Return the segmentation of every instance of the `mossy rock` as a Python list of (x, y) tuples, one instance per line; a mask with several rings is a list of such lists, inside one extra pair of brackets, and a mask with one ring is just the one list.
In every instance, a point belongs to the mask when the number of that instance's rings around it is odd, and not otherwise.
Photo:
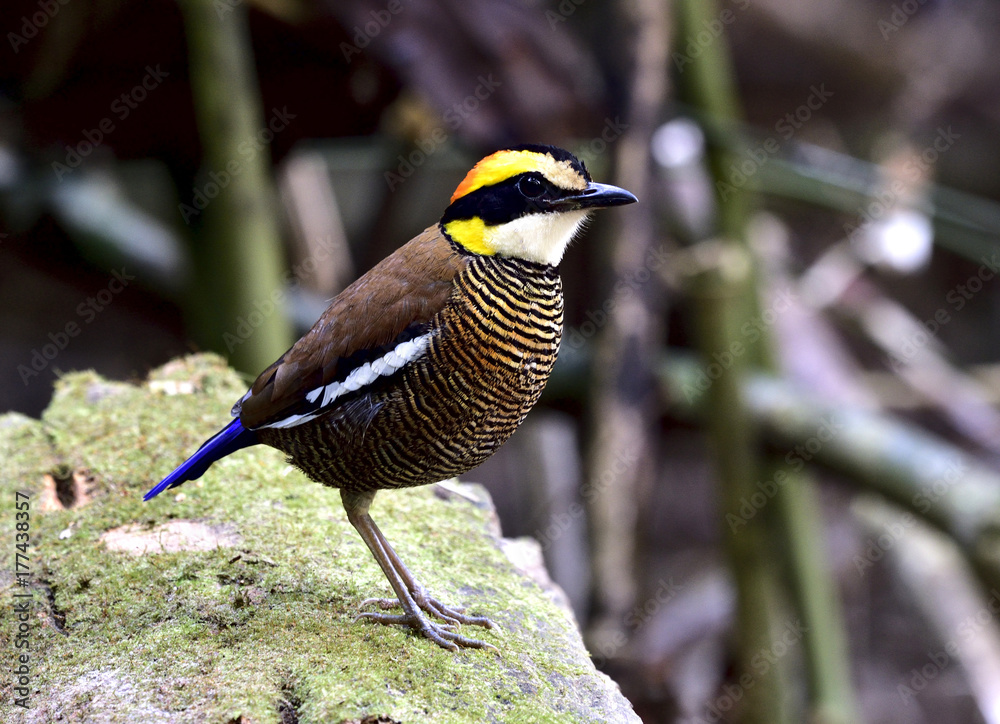
[[(593, 667), (571, 615), (505, 554), (488, 496), (477, 486), (429, 487), (379, 494), (371, 512), (406, 563), (439, 599), (492, 617), (498, 629), (465, 631), (499, 649), (448, 651), (401, 628), (354, 620), (365, 597), (391, 595), (386, 580), (345, 516), (337, 493), (309, 481), (273, 450), (260, 446), (238, 452), (213, 466), (203, 478), (144, 504), (142, 494), (227, 421), (230, 404), (245, 391), (245, 383), (216, 356), (200, 355), (176, 361), (154, 372), (142, 387), (106, 381), (92, 372), (65, 375), (40, 422), (15, 414), (0, 416), (0, 477), (6, 509), (0, 529), (0, 586), (5, 606), (28, 600), (28, 710), (11, 704), (19, 696), (8, 675), (0, 686), (4, 721), (45, 722), (61, 721), (242, 723), (286, 722), (639, 722), (615, 684)], [(21, 586), (15, 572), (15, 491), (30, 494), (29, 586)], [(12, 653), (18, 634), (16, 615), (0, 628), (0, 649)]]

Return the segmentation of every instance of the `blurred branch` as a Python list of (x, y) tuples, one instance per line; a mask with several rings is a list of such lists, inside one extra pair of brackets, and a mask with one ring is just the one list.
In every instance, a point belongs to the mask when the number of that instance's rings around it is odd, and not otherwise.
[[(613, 283), (614, 295), (605, 303), (608, 319), (596, 346), (591, 414), (593, 439), (588, 465), (588, 488), (601, 494), (587, 496), (593, 532), (594, 590), (598, 616), (595, 636), (622, 636), (625, 616), (636, 598), (637, 523), (642, 496), (651, 488), (656, 470), (655, 420), (659, 412), (654, 399), (640, 391), (655, 387), (655, 362), (660, 348), (664, 314), (660, 290), (654, 279), (637, 287)], [(620, 216), (610, 262), (615, 282), (649, 276), (648, 264), (657, 240), (649, 155), (650, 141), (668, 94), (669, 4), (660, 0), (632, 0), (619, 5), (632, 38), (634, 56), (626, 130), (617, 143), (617, 183), (632, 191), (641, 202), (628, 213)]]
[[(961, 666), (985, 724), (1000, 724), (1000, 689), (995, 685), (1000, 679), (1000, 629), (992, 624), (992, 615), (983, 617), (1000, 605), (1000, 594), (994, 589), (985, 596), (968, 565), (953, 542), (916, 521), (906, 526), (913, 518), (874, 496), (860, 495), (851, 508), (856, 516), (876, 541), (889, 530), (891, 534), (903, 527), (906, 532), (906, 545), (893, 545), (886, 553), (885, 561), (906, 588), (910, 598), (934, 632), (939, 648), (931, 654), (938, 663), (947, 666), (956, 660)], [(920, 693), (905, 686), (898, 692), (904, 697)]]
[[(228, 353), (232, 364), (244, 372), (254, 372), (273, 362), (292, 342), (292, 330), (286, 317), (274, 304), (274, 295), (282, 291), (283, 258), (277, 219), (276, 191), (269, 173), (269, 151), (258, 142), (262, 130), (267, 130), (256, 85), (244, 4), (226, 5), (224, 13), (210, 0), (179, 0), (188, 42), (190, 77), (203, 155), (203, 171), (208, 172), (219, 192), (207, 201), (201, 233), (208, 256), (200, 266), (199, 293), (204, 296), (199, 314), (207, 316), (202, 339), (211, 347)], [(254, 313), (255, 324), (241, 331), (239, 321)]]
[[(880, 406), (897, 410), (921, 410), (926, 409), (933, 404), (900, 379), (896, 372), (888, 371), (868, 370), (861, 374), (860, 385), (873, 391)], [(1000, 366), (993, 364), (979, 364), (961, 368), (981, 386), (983, 403), (995, 406), (1000, 405)]]
[(922, 346), (910, 349), (909, 342), (914, 336), (925, 331), (922, 323), (900, 304), (884, 294), (876, 285), (863, 277), (853, 283), (851, 296), (842, 296), (836, 310), (854, 317), (870, 341), (880, 349), (897, 375), (916, 392), (932, 403), (959, 433), (994, 456), (1000, 456), (1000, 413), (988, 401), (989, 394), (984, 385), (950, 361), (944, 349), (933, 339)]
[(181, 240), (172, 229), (131, 202), (111, 178), (103, 174), (83, 174), (47, 186), (52, 213), (88, 254), (107, 264), (127, 264), (141, 275), (145, 283), (158, 286), (170, 296), (176, 295), (189, 279), (190, 269)]
[[(897, 505), (917, 515), (954, 540), (988, 589), (1000, 589), (1000, 474), (958, 448), (910, 424), (876, 412), (826, 403), (787, 383), (764, 374), (747, 377), (742, 391), (752, 420), (761, 428), (765, 441), (784, 451), (808, 450), (809, 459), (841, 473), (862, 489), (878, 493)], [(672, 409), (683, 417), (703, 418), (710, 409), (698, 363), (674, 356), (661, 367), (661, 383)], [(821, 440), (816, 431), (827, 430)]]
[[(812, 144), (793, 139), (784, 143), (788, 150), (769, 158), (736, 192), (750, 190), (805, 202), (835, 211), (855, 215), (854, 228), (867, 224), (868, 205), (873, 202), (883, 203), (875, 195), (880, 187), (882, 168), (877, 164)], [(981, 262), (984, 255), (992, 254), (1000, 241), (1000, 205), (995, 201), (939, 184), (927, 182), (927, 200), (914, 206), (933, 221), (935, 244), (972, 261)], [(704, 127), (708, 138), (731, 154), (763, 141), (752, 129), (741, 123), (712, 117), (692, 109), (694, 115)]]

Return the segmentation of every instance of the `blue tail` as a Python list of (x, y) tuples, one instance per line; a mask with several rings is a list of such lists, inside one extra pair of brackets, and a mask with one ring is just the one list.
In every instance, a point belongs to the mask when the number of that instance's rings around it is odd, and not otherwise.
[(144, 501), (148, 501), (166, 489), (176, 487), (186, 482), (195, 480), (202, 476), (214, 462), (238, 450), (258, 442), (254, 431), (244, 428), (238, 418), (199, 447), (198, 451), (144, 495)]

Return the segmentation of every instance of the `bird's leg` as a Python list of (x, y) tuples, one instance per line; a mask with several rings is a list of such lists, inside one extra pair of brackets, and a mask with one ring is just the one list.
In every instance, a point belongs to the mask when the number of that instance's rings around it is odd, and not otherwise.
[[(373, 531), (390, 562), (418, 606), (425, 611), (446, 621), (450, 624), (472, 624), (492, 628), (493, 624), (488, 618), (481, 616), (470, 616), (464, 615), (464, 608), (446, 606), (429, 595), (426, 590), (414, 577), (407, 567), (402, 562), (379, 528), (369, 517)], [(393, 608), (400, 605), (399, 600), (382, 598), (369, 598), (363, 604), (375, 604), (384, 609)]]
[[(398, 602), (387, 599), (369, 599), (363, 603), (375, 603), (381, 608), (403, 607), (404, 614), (390, 614), (374, 612), (363, 612), (358, 616), (385, 624), (401, 624), (411, 627), (444, 648), (456, 650), (460, 647), (496, 649), (488, 643), (460, 635), (453, 630), (457, 624), (464, 623), (479, 625), (491, 628), (493, 624), (485, 617), (465, 615), (459, 610), (448, 607), (431, 597), (407, 569), (368, 513), (368, 509), (374, 497), (374, 492), (357, 493), (341, 490), (342, 499), (349, 520), (362, 538), (378, 563), (397, 596)], [(443, 625), (430, 620), (424, 612), (445, 620)]]

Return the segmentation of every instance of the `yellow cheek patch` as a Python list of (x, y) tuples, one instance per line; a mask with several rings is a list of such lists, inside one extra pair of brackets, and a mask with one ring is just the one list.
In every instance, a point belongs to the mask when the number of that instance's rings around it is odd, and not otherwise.
[(562, 188), (583, 190), (587, 186), (587, 182), (572, 166), (568, 161), (557, 161), (547, 154), (528, 151), (514, 151), (504, 150), (495, 153), (483, 159), (472, 168), (451, 197), (452, 202), (480, 188), (499, 183), (518, 174), (533, 171), (540, 172), (556, 185)]
[(445, 224), (445, 231), (454, 241), (472, 253), (483, 255), (492, 255), (496, 252), (488, 243), (485, 223), (478, 216), (470, 219), (455, 220)]

